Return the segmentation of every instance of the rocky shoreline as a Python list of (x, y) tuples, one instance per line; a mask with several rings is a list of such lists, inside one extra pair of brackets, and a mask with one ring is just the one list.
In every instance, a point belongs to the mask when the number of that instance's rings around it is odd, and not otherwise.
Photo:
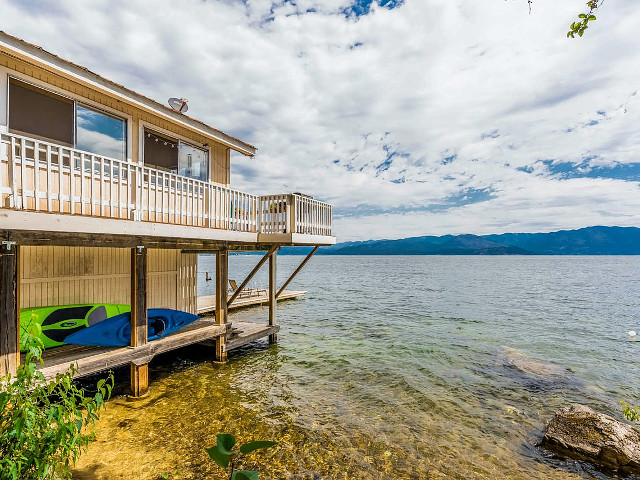
[(573, 404), (559, 410), (549, 423), (541, 443), (543, 447), (561, 457), (567, 457), (590, 462), (600, 467), (623, 474), (640, 474), (640, 431), (628, 424), (619, 421), (611, 417), (595, 411), (587, 406), (579, 404)]

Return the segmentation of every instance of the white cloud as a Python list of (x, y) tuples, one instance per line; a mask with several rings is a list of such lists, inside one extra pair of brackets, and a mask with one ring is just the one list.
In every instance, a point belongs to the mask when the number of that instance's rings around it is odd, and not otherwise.
[[(566, 40), (568, 25), (584, 7), (584, 0), (560, 2), (536, 0), (529, 16), (526, 1), (409, 0), (393, 10), (374, 6), (370, 14), (356, 19), (341, 15), (349, 0), (278, 2), (251, 0), (244, 2), (216, 0), (110, 1), (44, 3), (0, 0), (0, 28), (161, 101), (173, 95), (190, 98), (190, 114), (258, 146), (257, 160), (234, 156), (232, 170), (233, 187), (256, 193), (303, 191), (336, 204), (336, 232), (340, 240), (451, 233), (496, 233), (508, 231), (544, 231), (598, 224), (639, 225), (640, 189), (636, 177), (630, 179), (566, 178), (552, 174), (540, 159), (580, 164), (588, 157), (590, 167), (640, 162), (640, 93), (640, 39), (640, 12), (625, 0), (608, 0), (602, 7), (597, 20), (582, 39)], [(491, 190), (491, 199), (471, 205), (433, 209), (470, 190)], [(394, 152), (390, 166), (383, 163)]]

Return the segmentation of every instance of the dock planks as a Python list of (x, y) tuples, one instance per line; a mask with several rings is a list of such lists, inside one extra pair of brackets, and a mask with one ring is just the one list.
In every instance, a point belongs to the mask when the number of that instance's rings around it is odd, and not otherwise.
[[(225, 333), (226, 326), (216, 324), (212, 317), (199, 319), (183, 329), (168, 336), (148, 343), (138, 347), (97, 347), (74, 345), (67, 345), (47, 350), (43, 353), (43, 365), (38, 367), (47, 379), (51, 379), (68, 369), (71, 364), (76, 364), (76, 378), (124, 365), (130, 362), (141, 365), (149, 362), (156, 355), (197, 343), (213, 339)], [(239, 321), (233, 321), (233, 327), (234, 331), (227, 342), (227, 350), (238, 348), (249, 343), (277, 332), (281, 328), (277, 325), (273, 326), (263, 323)]]
[[(235, 299), (233, 303), (228, 308), (229, 310), (265, 304), (269, 304), (268, 292), (265, 290), (250, 290), (247, 295), (242, 295)], [(215, 295), (199, 296), (197, 302), (197, 313), (199, 315), (212, 312), (215, 310)], [(297, 298), (306, 295), (307, 291), (293, 291), (287, 290), (282, 292), (282, 294), (276, 299), (279, 301)]]

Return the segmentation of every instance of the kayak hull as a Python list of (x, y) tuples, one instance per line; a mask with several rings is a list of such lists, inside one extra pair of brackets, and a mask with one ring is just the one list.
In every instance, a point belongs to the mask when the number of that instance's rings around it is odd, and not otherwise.
[[(73, 333), (65, 338), (65, 343), (72, 344), (105, 347), (122, 347), (130, 345), (131, 337), (131, 313), (126, 312), (107, 319), (92, 326)], [(177, 310), (165, 309), (149, 309), (147, 313), (148, 319), (148, 341), (164, 337), (181, 329), (200, 318), (190, 313)]]
[(130, 311), (130, 305), (100, 303), (102, 304), (80, 304), (20, 309), (20, 334), (21, 340), (34, 324), (40, 325), (42, 331), (38, 337), (42, 342), (45, 349), (65, 344), (64, 339), (69, 335), (99, 323), (111, 317)]

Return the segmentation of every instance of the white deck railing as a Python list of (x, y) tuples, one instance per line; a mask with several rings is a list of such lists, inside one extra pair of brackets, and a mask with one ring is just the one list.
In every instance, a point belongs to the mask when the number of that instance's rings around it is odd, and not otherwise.
[(101, 156), (67, 147), (14, 134), (3, 133), (1, 137), (0, 154), (0, 207), (36, 211), (202, 227), (248, 232), (273, 233), (301, 233), (319, 235), (331, 235), (331, 206), (303, 196), (292, 194), (259, 197), (222, 186), (193, 179), (143, 165)]

